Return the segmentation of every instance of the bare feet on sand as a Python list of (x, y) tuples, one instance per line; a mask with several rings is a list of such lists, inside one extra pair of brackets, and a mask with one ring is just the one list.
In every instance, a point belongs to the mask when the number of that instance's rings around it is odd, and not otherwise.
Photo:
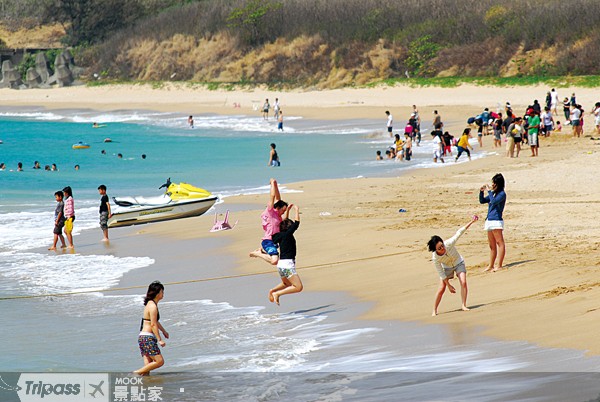
[(432, 316), (437, 316), (438, 313), (435, 311), (433, 311), (432, 314)]
[(49, 248), (47, 249), (49, 250), (56, 250), (56, 247), (51, 247)]
[(494, 270), (494, 267), (491, 267), (489, 266), (485, 268), (482, 272), (490, 272)]
[(279, 295), (277, 293), (273, 293), (274, 302), (278, 305), (280, 305), (279, 300)]
[(273, 290), (271, 290), (273, 289), (269, 290), (269, 295), (268, 293), (269, 300), (272, 304), (274, 301)]
[(469, 311), (471, 310), (467, 307), (463, 305), (462, 307), (461, 307), (463, 311)]

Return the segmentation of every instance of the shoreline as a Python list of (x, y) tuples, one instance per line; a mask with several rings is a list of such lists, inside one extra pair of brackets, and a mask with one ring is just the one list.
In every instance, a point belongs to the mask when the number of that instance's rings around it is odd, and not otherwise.
[[(299, 251), (299, 270), (307, 290), (348, 292), (359, 300), (376, 303), (363, 318), (377, 320), (398, 320), (485, 329), (483, 334), (506, 340), (525, 340), (546, 347), (574, 349), (597, 355), (600, 351), (591, 334), (596, 326), (594, 319), (599, 310), (593, 301), (600, 292), (595, 280), (594, 241), (600, 230), (585, 224), (596, 220), (597, 211), (584, 208), (598, 202), (589, 184), (596, 180), (589, 167), (598, 162), (600, 153), (595, 152), (589, 139), (570, 140), (566, 126), (563, 133), (542, 141), (539, 158), (529, 158), (527, 148), (519, 159), (507, 159), (500, 155), (440, 169), (421, 169), (408, 171), (399, 177), (325, 180), (284, 184), (303, 193), (292, 193), (288, 199), (301, 205), (303, 225), (298, 234)], [(424, 246), (427, 238), (436, 231), (445, 238), (449, 236), (474, 213), (483, 214), (487, 208), (478, 204), (476, 198), (479, 186), (487, 182), (499, 170), (507, 177), (508, 201), (506, 211), (507, 269), (491, 275), (479, 273), (487, 259), (487, 243), (482, 231), (474, 227), (460, 240), (459, 249), (467, 261), (470, 291), (469, 303), (476, 307), (468, 313), (456, 313), (457, 301), (446, 294), (440, 307), (440, 316), (433, 318), (429, 316), (437, 279)], [(487, 91), (472, 98), (447, 98), (454, 89), (433, 88), (439, 95), (426, 103), (408, 96), (401, 101), (394, 91), (383, 89), (369, 90), (381, 99), (368, 107), (360, 104), (348, 111), (349, 104), (338, 107), (328, 99), (321, 108), (306, 105), (310, 97), (292, 104), (308, 115), (336, 118), (338, 111), (358, 117), (375, 110), (382, 115), (385, 101), (391, 107), (407, 108), (414, 102), (427, 112), (436, 107), (439, 99), (450, 100), (450, 106), (440, 106), (442, 116), (464, 116), (465, 108), (460, 102), (475, 110), (480, 99)], [(233, 241), (227, 249), (234, 257), (237, 272), (253, 273), (265, 269), (265, 264), (249, 261), (245, 252), (254, 249), (259, 228), (255, 211), (240, 213), (240, 224), (232, 233)], [(264, 204), (264, 194), (236, 197), (235, 202)], [(232, 110), (227, 105), (215, 106), (215, 97), (208, 96), (210, 107), (225, 114)], [(511, 93), (528, 92), (522, 88), (501, 88), (495, 98)], [(122, 105), (128, 101), (108, 94), (107, 105)], [(155, 108), (185, 108), (185, 101), (168, 106), (166, 101)], [(566, 188), (557, 187), (561, 180), (553, 177), (558, 171), (567, 180)], [(591, 90), (576, 89), (583, 99), (592, 98)], [(302, 267), (329, 264), (329, 268), (302, 271)], [(568, 223), (564, 217), (564, 205), (575, 205), (569, 212)], [(50, 99), (46, 104), (53, 107), (63, 104)], [(409, 213), (399, 215), (397, 210), (406, 206)], [(5, 104), (5, 92), (0, 92), (0, 104)], [(484, 150), (492, 150), (488, 136)], [(319, 215), (335, 207), (331, 216)], [(258, 96), (253, 93), (244, 97), (250, 101)], [(11, 105), (31, 101), (21, 98)], [(308, 297), (303, 294), (289, 297)]]
[[(385, 126), (385, 110), (389, 108), (396, 117), (404, 116), (408, 119), (413, 104), (430, 109), (440, 109), (444, 118), (447, 109), (458, 109), (463, 117), (467, 114), (479, 112), (487, 105), (492, 110), (498, 107), (503, 109), (506, 101), (510, 101), (515, 111), (523, 110), (537, 98), (543, 104), (545, 92), (551, 89), (540, 85), (528, 87), (500, 87), (465, 84), (453, 88), (431, 87), (412, 87), (407, 85), (383, 86), (372, 88), (351, 88), (331, 90), (303, 90), (281, 91), (261, 89), (231, 91), (196, 88), (176, 83), (168, 83), (160, 88), (154, 88), (150, 85), (115, 84), (95, 87), (79, 86), (45, 89), (16, 90), (5, 88), (0, 90), (0, 106), (29, 106), (36, 105), (54, 109), (88, 108), (102, 111), (122, 109), (141, 110), (151, 110), (163, 112), (177, 112), (183, 115), (202, 113), (214, 113), (228, 115), (242, 113), (260, 115), (259, 109), (266, 98), (273, 104), (275, 98), (280, 97), (282, 110), (286, 110), (286, 115), (300, 115), (307, 118), (323, 120), (345, 120), (350, 115), (354, 118), (381, 118), (382, 132)], [(597, 91), (593, 88), (558, 88), (559, 100), (576, 92), (578, 101), (587, 109), (595, 103)], [(429, 120), (429, 115), (421, 114)]]

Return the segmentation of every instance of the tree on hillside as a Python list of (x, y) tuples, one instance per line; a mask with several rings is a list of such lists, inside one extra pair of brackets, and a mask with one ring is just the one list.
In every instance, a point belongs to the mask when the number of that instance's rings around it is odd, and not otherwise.
[(248, 0), (243, 7), (234, 8), (229, 15), (227, 19), (228, 27), (241, 29), (244, 38), (249, 44), (254, 45), (266, 40), (266, 25), (265, 20), (268, 15), (274, 11), (280, 9), (283, 5), (279, 2), (273, 2), (269, 0)]
[(73, 45), (97, 43), (105, 39), (111, 32), (130, 25), (143, 14), (138, 0), (56, 0), (47, 8), (47, 14), (51, 20), (62, 23), (67, 34), (65, 41), (67, 45)]

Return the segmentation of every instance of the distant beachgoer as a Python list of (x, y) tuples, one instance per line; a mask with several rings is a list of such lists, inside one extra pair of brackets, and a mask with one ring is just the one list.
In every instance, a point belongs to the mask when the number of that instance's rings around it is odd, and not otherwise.
[(596, 133), (599, 134), (600, 134), (600, 102), (596, 102), (592, 111), (593, 116), (594, 114), (595, 119)]
[(54, 162), (51, 167), (51, 170), (54, 171), (58, 171), (58, 170), (57, 166)]
[(279, 305), (279, 299), (282, 295), (301, 292), (303, 289), (303, 284), (295, 269), (295, 263), (297, 248), (294, 233), (298, 228), (300, 223), (299, 210), (298, 205), (290, 205), (289, 208), (295, 209), (295, 216), (294, 220), (288, 219), (283, 220), (280, 224), (280, 229), (279, 233), (273, 234), (273, 242), (279, 245), (280, 249), (280, 258), (277, 264), (278, 271), (281, 278), (281, 283), (269, 290), (269, 300)]
[[(487, 184), (480, 187), (479, 200), (481, 204), (489, 203), (489, 206), (484, 228), (487, 231), (490, 250), (490, 261), (488, 266), (483, 272), (496, 271), (503, 268), (503, 263), (505, 255), (505, 242), (503, 236), (504, 222), (502, 216), (506, 201), (506, 194), (504, 190), (505, 182), (503, 175), (499, 173), (493, 176), (491, 189)], [(498, 257), (498, 267), (494, 268), (496, 257)], [(484, 195), (486, 190), (488, 190), (488, 196)]]
[(556, 121), (556, 127), (555, 131), (558, 132), (562, 132), (562, 125), (560, 121)]
[(432, 255), (432, 260), (440, 278), (440, 284), (435, 297), (434, 306), (432, 316), (438, 315), (438, 308), (444, 293), (447, 287), (451, 293), (456, 293), (455, 288), (450, 284), (449, 280), (454, 278), (455, 273), (459, 280), (461, 287), (461, 307), (464, 312), (470, 309), (466, 306), (468, 291), (466, 276), (467, 273), (464, 259), (455, 247), (456, 243), (460, 237), (472, 224), (478, 220), (478, 216), (473, 216), (472, 220), (466, 225), (458, 230), (454, 236), (445, 241), (440, 237), (436, 235), (432, 236), (428, 243), (428, 248)]
[(421, 137), (421, 121), (419, 113), (417, 108), (416, 105), (412, 105), (413, 109), (412, 115), (410, 116), (414, 118), (415, 128), (414, 134), (416, 135), (416, 145), (420, 147)]
[(141, 157), (142, 159), (146, 159), (147, 155), (146, 157), (146, 154), (142, 154)]
[(79, 166), (78, 164), (74, 166), (74, 168), (77, 172), (80, 168), (80, 164)]
[(276, 144), (271, 142), (270, 147), (270, 153), (268, 165), (270, 167), (279, 167), (280, 163), (276, 149)]
[(50, 165), (45, 165), (44, 170), (47, 171), (51, 171), (51, 169)]
[(467, 155), (469, 160), (471, 160), (471, 157), (469, 149), (473, 149), (469, 142), (470, 132), (471, 132), (471, 128), (467, 127), (468, 128), (465, 128), (457, 144), (457, 155), (455, 159), (456, 163), (464, 151)]
[(407, 133), (404, 134), (405, 137), (404, 146), (403, 145), (404, 151), (404, 160), (406, 161), (410, 161), (412, 156), (412, 141), (411, 136)]
[(493, 123), (494, 143), (494, 147), (501, 147), (502, 142), (503, 126), (503, 118), (501, 113), (499, 113), (497, 118), (493, 120), (495, 121)]
[(576, 96), (575, 92), (574, 94), (573, 92), (571, 96), (569, 103), (570, 101), (570, 106), (573, 106), (577, 105)]
[(160, 322), (160, 314), (158, 308), (158, 302), (164, 298), (164, 287), (158, 280), (149, 285), (144, 302), (145, 306), (138, 339), (138, 343), (144, 363), (143, 367), (134, 371), (135, 374), (146, 375), (151, 371), (164, 365), (164, 359), (158, 346), (165, 347), (166, 343), (162, 340), (161, 331), (165, 338), (169, 340), (169, 335)]
[(101, 152), (101, 154), (106, 155), (106, 151), (103, 149)]
[(41, 169), (40, 163), (37, 161), (35, 161), (34, 164), (33, 169)]
[(452, 146), (454, 138), (448, 131), (445, 131), (443, 135), (444, 143), (443, 157), (444, 156), (448, 155), (452, 156)]
[(94, 122), (93, 124), (93, 128), (98, 128), (99, 126), (97, 122)]
[(55, 250), (59, 239), (61, 240), (61, 248), (65, 248), (66, 246), (64, 237), (62, 232), (64, 225), (65, 221), (64, 212), (63, 193), (61, 191), (57, 191), (54, 195), (55, 195), (56, 205), (54, 217), (54, 227), (53, 232), (54, 236), (53, 245), (47, 250)]
[(18, 162), (17, 167), (17, 171), (23, 171), (23, 166), (22, 162)]
[(376, 152), (376, 160), (378, 161), (383, 160), (383, 158), (381, 154), (381, 152), (382, 151), (378, 150)]
[(404, 133), (409, 135), (412, 138), (410, 139), (414, 139), (415, 136), (414, 131), (414, 123), (413, 125), (414, 120), (412, 117), (407, 123), (404, 129)]
[(193, 117), (191, 114), (188, 118), (188, 125), (190, 128), (194, 128), (194, 122)]
[[(508, 131), (513, 140), (514, 144), (514, 150), (508, 149), (508, 156), (513, 157), (513, 156), (518, 157), (520, 153), (521, 149), (521, 145), (525, 132), (523, 123), (523, 119), (520, 117), (515, 117), (514, 122), (509, 126)], [(513, 154), (516, 150), (516, 155)]]
[(387, 116), (387, 121), (386, 125), (388, 133), (389, 133), (390, 137), (393, 137), (393, 132), (392, 134), (393, 126), (393, 117), (389, 111), (385, 111), (385, 113)]
[(530, 117), (528, 121), (528, 143), (531, 149), (531, 154), (530, 156), (534, 157), (538, 157), (539, 143), (539, 131), (541, 122), (540, 117), (538, 112), (534, 109), (533, 113)]
[(5, 163), (0, 163), (0, 170), (5, 170), (6, 168), (6, 167)]
[(557, 108), (557, 106), (559, 102), (559, 98), (556, 90), (554, 89), (556, 88), (552, 88), (551, 93), (551, 98), (550, 111), (556, 115), (558, 115)]
[(120, 153), (118, 153), (117, 156), (119, 159), (122, 159), (123, 157), (124, 156)]
[(551, 134), (554, 128), (554, 121), (551, 110), (550, 108), (546, 107), (544, 111), (540, 117), (541, 121), (540, 130), (541, 128), (541, 134), (545, 137), (549, 137)]
[(395, 146), (390, 146), (386, 152), (386, 156), (388, 154), (389, 159), (395, 159), (396, 157), (396, 153)]
[(282, 200), (279, 191), (277, 181), (271, 177), (270, 182), (270, 189), (269, 202), (265, 210), (261, 215), (262, 225), (264, 233), (261, 243), (261, 248), (255, 250), (250, 253), (250, 257), (258, 257), (273, 265), (277, 265), (279, 258), (279, 254), (277, 248), (273, 242), (272, 236), (280, 230), (279, 226), (283, 219), (287, 219), (289, 214), (288, 204)]
[(268, 99), (269, 98), (267, 98), (264, 103), (262, 109), (263, 116), (264, 120), (268, 120), (269, 111), (270, 109), (270, 105)]
[(581, 110), (576, 106), (578, 105), (572, 105), (571, 107), (570, 118), (572, 129), (573, 137), (580, 137), (581, 115)]
[(64, 198), (64, 208), (65, 224), (64, 231), (66, 236), (69, 243), (68, 248), (74, 248), (72, 233), (73, 229), (73, 224), (75, 219), (74, 198), (73, 200), (72, 190), (70, 186), (66, 186), (63, 190)]
[(570, 101), (568, 97), (565, 97), (563, 101), (563, 113), (565, 117), (565, 125), (569, 125), (570, 123), (570, 113), (571, 109), (570, 108)]
[(404, 156), (404, 146), (403, 148), (404, 143), (400, 138), (400, 134), (395, 134), (394, 139), (395, 137), (394, 145), (395, 143), (395, 149), (396, 159), (399, 160), (403, 160)]
[(491, 115), (489, 111), (489, 108), (486, 107), (480, 116), (482, 121), (483, 136), (484, 135), (489, 135), (489, 122)]
[(444, 143), (443, 137), (443, 133), (438, 126), (436, 129), (431, 132), (433, 142), (434, 146), (433, 156), (433, 160), (436, 164), (438, 159), (443, 163), (444, 163), (443, 155)]
[(280, 104), (278, 98), (276, 98), (274, 104), (273, 108), (274, 110), (274, 117), (277, 121), (278, 120), (280, 111)]
[(283, 112), (281, 109), (278, 114), (278, 119), (277, 117), (278, 125), (278, 130), (280, 131), (284, 131), (283, 128)]
[(443, 124), (441, 120), (441, 116), (439, 115), (437, 110), (433, 110), (434, 118), (432, 123), (432, 127), (437, 127), (439, 124), (441, 129), (442, 127), (443, 129)]
[[(514, 156), (515, 147), (517, 147), (517, 158), (520, 151), (520, 147), (521, 137), (524, 131), (522, 125), (522, 119), (519, 117), (515, 117), (513, 121), (508, 125), (506, 135), (507, 142), (506, 147), (506, 156), (511, 158), (515, 157)], [(518, 143), (516, 142), (518, 137)]]
[(545, 102), (545, 107), (549, 108), (550, 110), (551, 104), (551, 93), (549, 90), (546, 95)]
[(108, 219), (112, 216), (109, 198), (106, 193), (106, 186), (101, 184), (98, 188), (99, 193), (101, 196), (99, 211), (100, 216), (99, 220), (100, 226), (103, 232), (103, 237), (102, 241), (109, 242), (108, 233)]

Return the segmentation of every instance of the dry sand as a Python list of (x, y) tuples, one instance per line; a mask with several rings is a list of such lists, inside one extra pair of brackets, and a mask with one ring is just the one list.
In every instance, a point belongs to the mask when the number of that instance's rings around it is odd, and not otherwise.
[[(509, 340), (526, 340), (543, 346), (578, 349), (599, 355), (600, 347), (595, 339), (600, 323), (600, 290), (598, 248), (597, 240), (600, 236), (599, 188), (594, 167), (600, 163), (600, 146), (589, 138), (572, 139), (568, 125), (563, 133), (542, 140), (538, 158), (530, 158), (526, 148), (519, 158), (510, 159), (500, 155), (436, 169), (411, 171), (401, 177), (330, 180), (283, 184), (302, 193), (286, 194), (283, 198), (300, 206), (302, 225), (297, 233), (299, 273), (305, 284), (305, 293), (282, 297), (282, 312), (290, 298), (310, 298), (313, 291), (345, 291), (374, 306), (363, 318), (382, 320), (401, 320), (443, 324), (464, 329), (483, 328), (487, 335)], [(547, 88), (538, 87), (498, 88), (466, 86), (450, 89), (404, 87), (307, 92), (274, 93), (267, 91), (206, 91), (174, 86), (160, 90), (138, 86), (83, 87), (24, 91), (0, 90), (0, 105), (42, 105), (50, 108), (137, 109), (181, 111), (183, 115), (203, 113), (254, 113), (252, 106), (279, 96), (286, 114), (322, 119), (382, 118), (382, 132), (385, 122), (384, 110), (389, 109), (402, 123), (413, 103), (418, 105), (423, 119), (429, 120), (433, 109), (438, 109), (444, 120), (459, 122), (487, 105), (492, 109), (508, 100), (520, 111), (535, 98), (543, 101)], [(505, 210), (506, 269), (495, 273), (481, 273), (488, 260), (487, 238), (482, 221), (471, 228), (459, 241), (458, 248), (467, 261), (470, 312), (460, 312), (460, 296), (447, 293), (442, 300), (439, 317), (431, 317), (433, 297), (439, 281), (425, 244), (433, 233), (448, 238), (474, 214), (485, 216), (488, 207), (478, 203), (478, 188), (499, 171), (505, 176), (508, 199)], [(263, 262), (248, 258), (246, 253), (257, 247), (261, 234), (258, 209), (234, 214), (239, 223), (235, 230), (213, 234), (198, 229), (195, 220), (149, 225), (139, 234), (190, 240), (221, 235), (228, 240), (227, 251), (234, 255), (238, 273), (264, 272), (272, 268)], [(589, 111), (597, 96), (592, 89), (557, 88), (561, 98), (576, 91), (580, 103)], [(266, 204), (266, 195), (227, 198), (225, 206), (239, 203), (261, 205)], [(591, 134), (593, 118), (586, 117), (586, 134)], [(484, 150), (492, 150), (491, 137), (484, 137)], [(455, 135), (464, 127), (455, 122), (450, 128)], [(266, 289), (248, 289), (248, 292), (262, 292), (267, 305)], [(233, 108), (233, 102), (241, 102), (242, 108)], [(199, 276), (190, 267), (190, 277)], [(399, 214), (400, 207), (409, 212)]]

